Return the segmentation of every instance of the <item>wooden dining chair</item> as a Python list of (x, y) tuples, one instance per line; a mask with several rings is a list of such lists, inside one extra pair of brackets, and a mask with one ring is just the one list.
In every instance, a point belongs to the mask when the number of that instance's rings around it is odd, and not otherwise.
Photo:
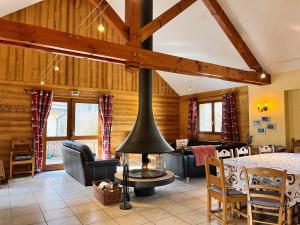
[[(30, 173), (31, 173), (32, 177), (34, 176), (35, 159), (35, 155), (33, 150), (31, 141), (27, 140), (20, 139), (18, 140), (13, 140), (12, 143), (12, 147), (10, 159), (10, 177), (8, 178), (12, 179), (13, 174)], [(20, 171), (16, 172), (13, 172), (15, 164), (16, 165), (23, 165), (32, 166), (27, 170)]]
[[(236, 213), (240, 216), (247, 218), (247, 215), (239, 210), (235, 207), (236, 203), (247, 202), (247, 196), (239, 191), (227, 187), (225, 181), (224, 167), (223, 160), (219, 160), (214, 157), (209, 158), (207, 155), (205, 158), (205, 165), (207, 188), (207, 211), (208, 221), (211, 221), (212, 217), (222, 224), (224, 225), (231, 224), (237, 224), (245, 221), (245, 219), (234, 219), (228, 220), (228, 206), (232, 206), (232, 211)], [(212, 198), (213, 198), (222, 203), (222, 208), (220, 207), (214, 211), (212, 208)], [(218, 172), (216, 176), (216, 170), (219, 170), (219, 174)], [(219, 214), (222, 213), (222, 216)]]
[[(253, 224), (258, 223), (260, 224), (279, 225), (285, 224), (285, 198), (287, 170), (282, 171), (268, 168), (243, 168), (245, 175), (247, 187), (248, 213), (249, 224)], [(268, 182), (268, 178), (276, 179), (280, 181), (280, 186), (273, 186)], [(265, 182), (259, 183), (256, 180), (260, 177), (266, 180)]]
[(235, 149), (236, 157), (251, 156), (251, 148), (246, 146), (243, 147), (239, 148), (237, 148)]
[(219, 160), (228, 158), (232, 158), (234, 157), (233, 150), (234, 149), (227, 150), (229, 149), (223, 149), (219, 151), (217, 149), (215, 152), (215, 157)]
[(264, 146), (259, 146), (259, 154), (262, 154), (275, 153), (275, 149), (273, 145), (266, 145)]

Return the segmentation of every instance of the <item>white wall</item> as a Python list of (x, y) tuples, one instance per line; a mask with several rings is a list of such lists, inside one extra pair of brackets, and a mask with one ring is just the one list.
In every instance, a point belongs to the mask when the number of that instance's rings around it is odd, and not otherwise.
[[(286, 117), (286, 112), (285, 95), (285, 91), (289, 90), (293, 90), (300, 89), (300, 70), (296, 71), (277, 74), (272, 75), (272, 85), (262, 86), (249, 85), (249, 120), (250, 134), (253, 135), (253, 144), (255, 145), (274, 144), (287, 146)], [(268, 132), (264, 135), (257, 133), (257, 128), (253, 126), (253, 121), (261, 118), (263, 116), (271, 116), (271, 123), (276, 123), (276, 132)], [(269, 108), (268, 112), (260, 113), (257, 109), (257, 104), (261, 104), (265, 101), (269, 104)]]

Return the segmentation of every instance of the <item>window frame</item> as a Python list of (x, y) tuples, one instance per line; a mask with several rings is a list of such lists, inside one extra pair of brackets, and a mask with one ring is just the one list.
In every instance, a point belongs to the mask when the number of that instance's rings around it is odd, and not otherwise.
[(62, 102), (67, 103), (67, 136), (63, 136), (47, 137), (47, 129), (48, 121), (46, 122), (45, 129), (45, 140), (48, 141), (57, 141), (66, 140), (70, 140), (71, 136), (71, 132), (70, 134), (71, 128), (71, 119), (73, 118), (70, 118), (71, 112), (71, 99), (58, 98), (54, 98), (52, 102)]
[[(215, 129), (215, 103), (222, 103), (222, 100), (211, 100), (209, 101), (203, 101), (199, 102), (197, 108), (198, 106), (198, 134), (206, 134), (219, 135), (222, 133), (220, 132), (216, 132)], [(212, 113), (212, 131), (200, 131), (200, 104), (208, 104), (206, 103), (211, 103)]]
[[(98, 106), (99, 107), (99, 103), (95, 100), (91, 100), (77, 99), (73, 99), (72, 102), (72, 111), (71, 113), (72, 117), (71, 136), (71, 140), (75, 141), (76, 140), (91, 140), (98, 139), (98, 137), (99, 135), (90, 135), (82, 136), (84, 135), (79, 136), (76, 136), (75, 133), (75, 117), (76, 117), (75, 113), (76, 103), (93, 104), (97, 104)], [(98, 116), (98, 134), (99, 134), (99, 126), (100, 122), (99, 119), (99, 115)], [(98, 111), (99, 109), (98, 107)], [(99, 113), (99, 110), (98, 112)]]

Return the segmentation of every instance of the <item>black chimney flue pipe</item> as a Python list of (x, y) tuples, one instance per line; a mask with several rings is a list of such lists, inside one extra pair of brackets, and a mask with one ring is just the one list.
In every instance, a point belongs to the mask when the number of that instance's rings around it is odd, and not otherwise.
[[(155, 122), (153, 114), (152, 105), (152, 70), (148, 69), (140, 69), (139, 74), (139, 103), (138, 114), (136, 122), (133, 129), (123, 143), (118, 147), (116, 151), (122, 153), (149, 154), (161, 154), (173, 151), (173, 149), (166, 141), (159, 131)], [(153, 19), (153, 0), (141, 0), (141, 27), (147, 24)], [(153, 50), (153, 37), (151, 36), (141, 44), (141, 48), (149, 50)]]

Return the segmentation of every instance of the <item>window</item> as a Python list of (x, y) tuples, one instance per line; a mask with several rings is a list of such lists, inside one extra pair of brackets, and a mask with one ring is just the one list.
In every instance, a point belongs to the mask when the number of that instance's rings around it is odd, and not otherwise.
[(97, 155), (98, 151), (98, 104), (95, 102), (72, 100), (57, 100), (57, 99), (53, 101), (51, 110), (47, 121), (46, 138), (46, 144), (45, 165), (53, 165), (62, 164), (62, 155), (61, 150), (62, 142), (66, 140), (75, 140), (79, 142), (83, 143), (87, 145), (91, 148), (92, 152)]
[(67, 122), (68, 106), (67, 102), (53, 102), (52, 104), (52, 108), (49, 115), (47, 123), (47, 137), (66, 137), (67, 135)]
[(88, 103), (74, 103), (75, 110), (74, 115), (75, 119), (74, 123), (75, 123), (73, 140), (75, 140), (89, 146), (92, 152), (97, 155), (98, 153), (98, 104)]
[(222, 124), (222, 102), (209, 102), (207, 103), (203, 103), (199, 104), (199, 130), (200, 132), (219, 133), (221, 132)]

